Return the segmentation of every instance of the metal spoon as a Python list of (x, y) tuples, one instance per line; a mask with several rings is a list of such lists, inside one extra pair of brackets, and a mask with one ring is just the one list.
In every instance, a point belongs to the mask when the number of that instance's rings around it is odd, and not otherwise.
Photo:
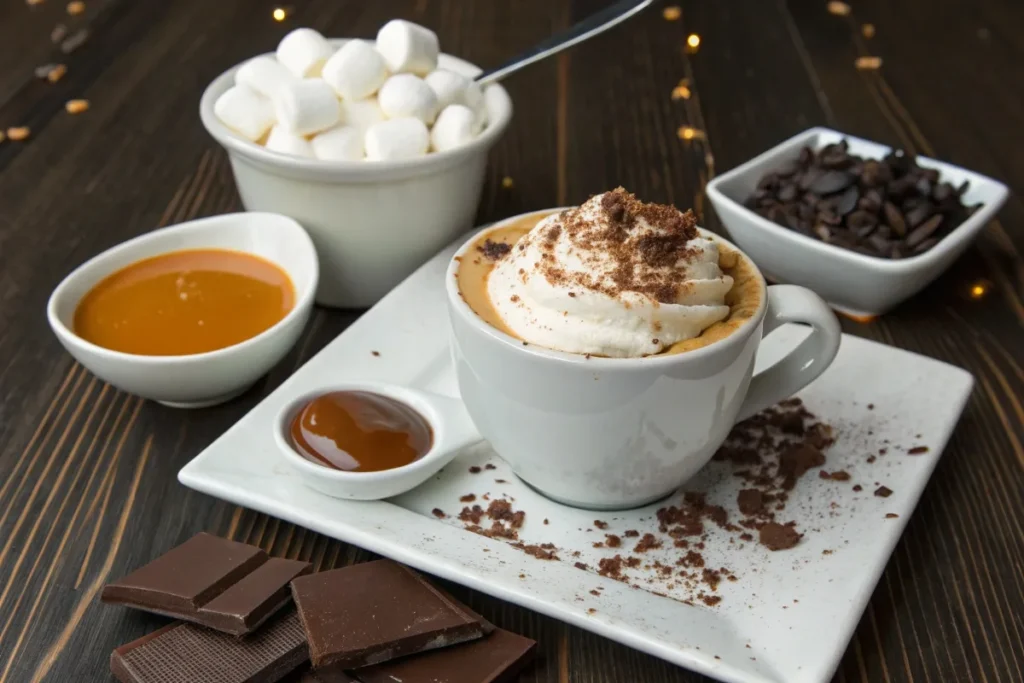
[(600, 34), (631, 17), (652, 4), (653, 0), (622, 0), (582, 20), (565, 31), (542, 42), (503, 65), (485, 72), (475, 79), (478, 84), (482, 86), (497, 82), (509, 75), (523, 68)]

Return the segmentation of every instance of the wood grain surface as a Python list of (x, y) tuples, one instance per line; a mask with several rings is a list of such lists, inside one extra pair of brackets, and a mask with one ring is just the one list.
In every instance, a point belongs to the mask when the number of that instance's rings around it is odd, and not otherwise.
[[(844, 330), (965, 367), (977, 378), (976, 390), (842, 661), (835, 681), (1015, 683), (1024, 679), (1024, 157), (1021, 153), (1024, 4), (1013, 0), (851, 0), (853, 14), (836, 17), (821, 0), (683, 1), (681, 20), (664, 20), (661, 5), (598, 39), (516, 75), (506, 83), (516, 103), (515, 121), (492, 157), (479, 218), (482, 222), (533, 209), (576, 202), (621, 183), (648, 199), (695, 207), (708, 227), (718, 227), (702, 192), (708, 179), (808, 126), (823, 124), (944, 159), (1004, 180), (1015, 193), (967, 254), (923, 293), (873, 323), (844, 322)], [(199, 411), (172, 410), (128, 396), (100, 382), (72, 361), (47, 328), (44, 312), (49, 292), (72, 267), (108, 247), (160, 225), (241, 208), (225, 156), (201, 128), (196, 111), (201, 91), (216, 74), (251, 54), (271, 49), (288, 29), (310, 24), (328, 35), (371, 35), (387, 18), (406, 17), (437, 29), (445, 50), (491, 66), (607, 3), (597, 0), (317, 0), (290, 2), (287, 21), (275, 23), (264, 0), (86, 0), (86, 13), (72, 18), (59, 1), (0, 0), (0, 127), (28, 125), (29, 140), (0, 142), (0, 683), (107, 680), (110, 650), (157, 627), (163, 620), (101, 606), (95, 597), (103, 584), (204, 529), (328, 567), (364, 560), (367, 552), (186, 489), (175, 481), (178, 470), (358, 316), (358, 312), (316, 311), (302, 341), (254, 390), (227, 405)], [(540, 661), (520, 679), (528, 683), (692, 683), (705, 678), (528, 611), (454, 586), (453, 591), (495, 623), (540, 640)], [(88, 42), (66, 56), (49, 38), (56, 24), (90, 30)], [(66, 76), (54, 85), (34, 78), (36, 66), (65, 62)], [(853, 61), (864, 54), (883, 58), (880, 70), (857, 71)], [(74, 117), (63, 110), (68, 98), (88, 98), (90, 110)], [(682, 125), (707, 134), (685, 142), (676, 135)], [(688, 79), (689, 99), (670, 98), (681, 79)], [(683, 50), (689, 33), (702, 37), (698, 52)], [(877, 33), (865, 39), (863, 23), (872, 23)]]

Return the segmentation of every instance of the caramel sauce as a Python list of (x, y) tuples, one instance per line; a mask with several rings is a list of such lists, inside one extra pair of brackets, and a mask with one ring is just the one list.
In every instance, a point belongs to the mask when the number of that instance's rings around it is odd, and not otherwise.
[(176, 251), (141, 260), (109, 275), (94, 286), (79, 302), (74, 315), (74, 332), (87, 341), (110, 350), (139, 355), (162, 356), (199, 354), (231, 346), (258, 335), (281, 321), (295, 305), (295, 291), (289, 276), (275, 264), (249, 253), (219, 249), (200, 249)]
[[(735, 280), (724, 302), (731, 307), (729, 316), (705, 329), (699, 336), (677, 342), (658, 355), (676, 354), (698, 349), (724, 339), (754, 316), (759, 308), (765, 294), (765, 284), (758, 270), (743, 255), (716, 239), (720, 255), (719, 264), (723, 271)], [(481, 249), (488, 240), (494, 243), (513, 245), (545, 218), (555, 212), (543, 212), (529, 215), (513, 223), (484, 232), (476, 240), (471, 248), (462, 256), (457, 273), (460, 295), (472, 310), (489, 325), (514, 338), (521, 339), (504, 322), (489, 299), (487, 281), (496, 263), (482, 253)]]
[(420, 414), (404, 403), (374, 393), (359, 391), (339, 391), (325, 394), (310, 401), (293, 418), (289, 432), (294, 447), (306, 458), (331, 468), (352, 472), (371, 472), (388, 470), (410, 464), (427, 453), (433, 445), (433, 434), (430, 425)]

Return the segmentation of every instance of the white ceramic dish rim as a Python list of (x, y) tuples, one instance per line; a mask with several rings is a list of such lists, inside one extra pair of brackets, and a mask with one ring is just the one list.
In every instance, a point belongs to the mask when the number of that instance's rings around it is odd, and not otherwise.
[[(212, 113), (215, 99), (233, 84), (236, 71), (254, 56), (229, 68), (210, 83), (204, 91), (200, 103), (200, 116), (205, 129), (225, 148), (264, 163), (333, 176), (352, 176), (355, 180), (385, 175), (397, 171), (420, 171), (425, 172), (443, 167), (461, 158), (467, 153), (490, 148), (501, 136), (511, 121), (513, 110), (511, 98), (501, 84), (491, 84), (486, 88), (496, 88), (504, 106), (498, 107), (497, 118), (490, 119), (485, 129), (472, 142), (444, 152), (435, 152), (413, 159), (393, 161), (330, 161), (315, 159), (306, 159), (269, 150), (232, 132)], [(475, 65), (452, 55), (442, 54), (440, 67), (449, 67), (467, 77), (483, 72)], [(328, 39), (334, 48), (356, 38)], [(273, 57), (274, 53), (255, 55)]]
[[(188, 221), (148, 232), (111, 247), (81, 264), (65, 277), (52, 293), (47, 303), (47, 317), (52, 328), (65, 338), (74, 340), (75, 344), (105, 359), (156, 367), (182, 363), (215, 360), (257, 345), (277, 330), (291, 323), (294, 318), (312, 305), (319, 277), (319, 266), (314, 245), (305, 230), (294, 220), (285, 216), (268, 212), (242, 212), (231, 214), (224, 214)], [(311, 256), (310, 267), (310, 286), (302, 293), (296, 292), (297, 297), (291, 310), (279, 321), (259, 334), (236, 344), (209, 352), (184, 355), (157, 356), (133, 354), (112, 350), (92, 343), (84, 339), (63, 323), (57, 313), (57, 306), (73, 283), (87, 270), (137, 246), (141, 243), (172, 233), (203, 232), (216, 229), (210, 225), (228, 219), (244, 220), (249, 217), (265, 217), (283, 221), (308, 250)], [(275, 260), (267, 259), (288, 275), (294, 289), (297, 276)], [(174, 247), (143, 258), (150, 258), (182, 250)], [(119, 269), (106, 269), (93, 286)], [(237, 251), (251, 253), (244, 249), (231, 249)]]
[(746, 219), (756, 226), (782, 239), (792, 239), (824, 256), (837, 258), (849, 264), (895, 273), (909, 273), (938, 261), (987, 221), (1003, 203), (1008, 193), (1007, 187), (998, 181), (970, 170), (924, 156), (915, 157), (921, 166), (937, 170), (942, 174), (953, 172), (970, 176), (971, 185), (985, 184), (995, 189), (997, 195), (992, 201), (984, 203), (976, 212), (937, 243), (935, 247), (919, 255), (897, 260), (893, 260), (870, 256), (825, 243), (776, 224), (748, 209), (743, 203), (724, 193), (719, 187), (747, 174), (760, 164), (780, 155), (784, 149), (795, 147), (820, 135), (837, 136), (859, 144), (881, 147), (890, 152), (893, 147), (824, 127), (815, 127), (802, 132), (782, 142), (750, 160), (714, 179), (707, 185), (707, 193), (714, 200), (729, 203), (740, 209)]
[[(285, 460), (292, 466), (314, 477), (351, 486), (407, 479), (412, 480), (424, 470), (428, 470), (439, 460), (451, 460), (459, 450), (450, 446), (450, 425), (429, 400), (422, 400), (420, 392), (403, 387), (376, 382), (334, 382), (304, 393), (288, 403), (279, 411), (274, 428), (274, 439)], [(301, 455), (293, 446), (287, 436), (289, 424), (301, 407), (309, 401), (331, 391), (363, 391), (394, 399), (405, 404), (426, 420), (432, 431), (432, 447), (423, 455), (411, 463), (387, 470), (372, 472), (351, 472), (330, 468), (316, 463)]]
[(743, 257), (758, 276), (761, 282), (762, 296), (757, 312), (749, 319), (725, 338), (703, 347), (688, 351), (684, 354), (659, 354), (637, 358), (611, 358), (562, 352), (531, 344), (524, 346), (523, 342), (489, 325), (472, 310), (459, 293), (456, 274), (460, 265), (459, 258), (464, 257), (473, 244), (486, 234), (516, 221), (543, 214), (552, 215), (573, 207), (564, 207), (529, 212), (498, 221), (475, 233), (460, 247), (450, 262), (445, 277), (445, 285), (449, 301), (457, 312), (475, 328), (503, 345), (551, 362), (600, 363), (603, 370), (626, 372), (640, 364), (649, 366), (671, 364), (684, 357), (689, 361), (699, 362), (702, 358), (745, 343), (748, 331), (762, 322), (767, 308), (767, 285), (760, 271), (746, 254), (734, 244), (721, 236), (701, 228), (702, 235), (727, 245)]

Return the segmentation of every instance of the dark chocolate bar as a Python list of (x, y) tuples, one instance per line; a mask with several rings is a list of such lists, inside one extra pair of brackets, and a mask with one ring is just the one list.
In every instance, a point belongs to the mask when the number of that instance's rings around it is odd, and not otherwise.
[(478, 616), (448, 597), (410, 569), (388, 560), (380, 560), (297, 578), (291, 584), (294, 599), (308, 639), (310, 656), (314, 668), (350, 669), (379, 663), (400, 657), (480, 638), (493, 628)]
[(534, 656), (536, 641), (499, 629), (485, 638), (462, 644), (359, 669), (353, 672), (360, 683), (393, 683), (397, 680), (406, 683), (507, 683), (513, 680)]
[(308, 661), (304, 632), (295, 611), (291, 611), (269, 621), (260, 631), (243, 639), (187, 623), (173, 624), (116, 649), (111, 656), (111, 671), (121, 683), (276, 683)]
[(289, 583), (294, 578), (309, 572), (310, 563), (269, 557), (260, 548), (201, 533), (127, 576), (104, 587), (101, 597), (102, 602), (119, 604), (200, 624), (234, 635), (248, 634), (290, 601)]

